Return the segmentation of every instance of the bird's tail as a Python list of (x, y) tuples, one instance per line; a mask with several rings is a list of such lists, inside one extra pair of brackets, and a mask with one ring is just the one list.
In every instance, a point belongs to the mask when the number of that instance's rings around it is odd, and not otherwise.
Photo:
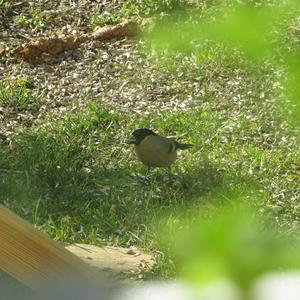
[(177, 143), (176, 146), (177, 149), (179, 149), (183, 150), (188, 149), (194, 146), (191, 144), (187, 144)]

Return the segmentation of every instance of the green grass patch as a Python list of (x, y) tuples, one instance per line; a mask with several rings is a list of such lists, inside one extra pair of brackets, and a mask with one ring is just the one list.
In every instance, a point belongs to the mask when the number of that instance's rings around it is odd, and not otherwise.
[(38, 110), (40, 103), (40, 98), (32, 96), (31, 90), (34, 86), (33, 82), (25, 78), (20, 78), (15, 81), (4, 81), (0, 83), (0, 105), (5, 106), (3, 107), (8, 107), (14, 111)]
[[(119, 11), (111, 15), (95, 15), (91, 16), (88, 20), (88, 25), (93, 28), (100, 26), (115, 24), (119, 23), (123, 19), (134, 17), (151, 17), (161, 15), (170, 14), (175, 12), (179, 12), (187, 7), (191, 7), (190, 1), (182, 0), (161, 0), (157, 1), (147, 0), (143, 0), (138, 2), (131, 0), (127, 1), (124, 1)], [(192, 6), (195, 7), (196, 5)]]
[(39, 29), (44, 28), (47, 24), (49, 22), (50, 16), (45, 12), (38, 6), (32, 6), (28, 13), (26, 14), (22, 14), (15, 16), (13, 20), (16, 25), (20, 27), (25, 27)]
[(6, 0), (0, 0), (0, 8), (3, 9), (9, 9), (11, 4), (10, 2), (12, 1)]
[[(263, 209), (267, 203), (277, 200), (273, 197), (283, 189), (290, 195), (290, 199), (297, 197), (296, 171), (295, 167), (299, 158), (299, 149), (294, 148), (287, 157), (285, 149), (278, 146), (271, 151), (255, 142), (255, 135), (245, 142), (242, 135), (234, 134), (235, 139), (223, 140), (227, 129), (214, 111), (170, 114), (166, 113), (161, 116), (152, 116), (139, 120), (135, 120), (110, 112), (101, 105), (93, 105), (76, 115), (70, 113), (62, 119), (34, 131), (29, 130), (15, 137), (10, 146), (0, 148), (0, 199), (9, 207), (42, 229), (55, 239), (65, 241), (130, 246), (134, 245), (157, 253), (159, 265), (152, 276), (171, 276), (175, 271), (167, 253), (158, 248), (156, 227), (165, 216), (171, 220), (183, 216), (192, 216), (196, 210), (219, 205), (214, 196), (222, 194), (224, 187), (227, 191), (239, 189), (249, 193), (250, 187), (255, 187), (252, 197), (261, 203)], [(160, 169), (152, 170), (149, 175), (147, 169), (136, 160), (133, 150), (125, 142), (132, 130), (143, 126), (150, 126), (161, 134), (181, 136), (180, 140), (193, 143), (194, 147), (191, 151), (182, 153), (173, 169), (174, 175), (172, 179), (168, 177), (166, 170)], [(286, 204), (278, 216), (276, 211), (272, 211), (272, 215), (278, 217), (284, 222), (293, 219), (292, 207)], [(248, 124), (243, 127), (249, 132)], [(231, 201), (225, 197), (223, 201)]]

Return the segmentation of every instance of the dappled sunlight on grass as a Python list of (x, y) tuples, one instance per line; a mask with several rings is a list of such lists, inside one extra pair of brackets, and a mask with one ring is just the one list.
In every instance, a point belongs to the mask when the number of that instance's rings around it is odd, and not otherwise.
[[(213, 197), (216, 191), (224, 189), (233, 190), (250, 184), (261, 188), (265, 193), (274, 188), (274, 184), (266, 181), (270, 170), (267, 164), (272, 164), (280, 172), (282, 160), (274, 161), (274, 155), (268, 159), (268, 148), (256, 146), (255, 140), (250, 140), (245, 144), (243, 136), (234, 135), (234, 139), (223, 140), (226, 135), (226, 129), (213, 113), (194, 112), (181, 114), (165, 114), (161, 116), (145, 118), (136, 122), (120, 115), (110, 113), (104, 107), (93, 105), (80, 114), (67, 116), (62, 120), (58, 120), (37, 130), (20, 134), (1, 153), (1, 169), (5, 171), (1, 177), (1, 197), (7, 205), (48, 232), (52, 237), (69, 241), (80, 241), (96, 243), (106, 241), (113, 244), (133, 245), (138, 244), (146, 248), (153, 248), (153, 236), (154, 232), (151, 228), (164, 213), (175, 215), (184, 211), (188, 214), (197, 208), (215, 205)], [(124, 143), (135, 126), (149, 126), (150, 122), (160, 133), (177, 135), (179, 140), (193, 143), (194, 147), (189, 152), (181, 153), (177, 162), (173, 168), (171, 177), (165, 169), (154, 169), (150, 171), (136, 160), (133, 149)], [(192, 121), (194, 130), (189, 129)], [(186, 135), (180, 137), (181, 132)], [(274, 181), (279, 182), (280, 177)]]
[[(297, 1), (287, 1), (277, 6), (252, 1), (236, 6), (236, 1), (203, 1), (195, 11), (184, 1), (158, 1), (157, 5), (152, 1), (144, 0), (138, 7), (133, 0), (126, 3), (118, 14), (105, 19), (101, 16), (94, 19), (91, 25), (115, 22), (127, 14), (147, 16), (163, 12), (157, 19), (156, 27), (134, 51), (140, 50), (139, 64), (120, 67), (124, 60), (113, 59), (108, 69), (121, 68), (116, 74), (125, 80), (121, 88), (108, 83), (107, 99), (114, 99), (105, 106), (102, 97), (84, 99), (85, 105), (64, 106), (61, 113), (50, 114), (7, 136), (0, 145), (0, 201), (58, 241), (135, 246), (154, 252), (157, 257), (157, 266), (148, 277), (181, 275), (192, 281), (199, 283), (224, 277), (232, 279), (245, 289), (256, 276), (266, 271), (281, 267), (291, 267), (291, 261), (300, 257), (288, 247), (291, 240), (274, 238), (275, 234), (286, 229), (292, 233), (299, 229), (299, 200), (300, 157), (299, 136), (299, 53), (293, 47), (297, 42), (297, 33), (290, 33), (290, 26), (295, 20), (295, 11), (290, 9), (289, 4), (299, 8)], [(163, 168), (149, 170), (138, 161), (133, 148), (125, 142), (134, 129), (147, 127), (162, 135), (176, 138), (179, 142), (194, 144), (190, 151), (180, 152), (170, 174)], [(0, 83), (0, 105), (6, 108), (5, 114), (14, 119), (17, 114), (38, 111), (42, 102), (31, 95), (32, 82), (23, 77), (15, 82)], [(127, 89), (129, 97), (142, 96), (135, 102), (138, 108), (127, 106), (126, 99), (119, 99), (112, 90)], [(118, 101), (123, 108), (123, 114), (113, 107)], [(166, 109), (157, 109), (157, 103), (167, 104)], [(144, 61), (148, 71), (140, 78), (137, 74), (143, 74)], [(158, 96), (164, 101), (156, 102)]]

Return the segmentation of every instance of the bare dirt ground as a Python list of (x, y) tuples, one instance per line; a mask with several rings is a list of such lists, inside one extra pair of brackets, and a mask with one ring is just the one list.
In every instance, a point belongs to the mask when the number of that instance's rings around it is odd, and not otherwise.
[[(93, 31), (90, 24), (94, 15), (107, 18), (119, 12), (121, 8), (121, 1), (90, 1), (59, 1), (15, 2), (7, 9), (2, 9), (1, 14), (0, 47), (5, 50), (0, 65), (0, 81), (13, 83), (23, 80), (30, 83), (30, 94), (39, 101), (38, 108), (16, 112), (14, 107), (1, 107), (0, 114), (0, 129), (3, 142), (15, 132), (34, 125), (45, 123), (45, 118), (62, 117), (66, 112), (74, 111), (93, 102), (103, 103), (112, 109), (135, 115), (146, 115), (153, 112), (162, 112), (166, 110), (186, 110), (192, 100), (199, 92), (199, 84), (187, 82), (180, 86), (178, 76), (166, 71), (165, 73), (158, 72), (160, 62), (151, 58), (151, 53), (147, 52), (147, 45), (139, 39), (125, 38), (101, 42), (87, 42), (80, 49), (66, 52), (59, 55), (55, 58), (39, 64), (30, 64), (20, 61), (13, 57), (12, 53), (16, 46), (39, 37), (51, 37), (72, 34), (81, 34)], [(185, 64), (193, 65), (197, 68), (196, 63), (192, 58), (186, 59)], [(189, 91), (187, 95), (183, 92), (189, 84)]]

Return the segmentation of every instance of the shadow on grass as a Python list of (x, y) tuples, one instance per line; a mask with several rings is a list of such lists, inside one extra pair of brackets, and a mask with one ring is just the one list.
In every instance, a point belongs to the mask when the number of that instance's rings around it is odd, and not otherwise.
[(132, 165), (126, 154), (122, 154), (122, 145), (113, 150), (121, 155), (112, 156), (110, 148), (99, 153), (98, 148), (84, 147), (79, 140), (62, 136), (56, 138), (41, 134), (21, 135), (11, 147), (0, 150), (0, 201), (31, 222), (43, 227), (52, 237), (67, 241), (79, 241), (93, 243), (98, 243), (102, 238), (112, 240), (120, 244), (145, 243), (139, 240), (146, 228), (163, 214), (176, 214), (180, 211), (192, 209), (197, 205), (208, 201), (210, 193), (224, 185), (224, 174), (208, 161), (199, 161), (197, 165), (181, 164), (175, 174), (170, 179), (165, 169), (157, 169), (149, 174), (141, 164)]
[(144, 190), (151, 189), (155, 185), (161, 189), (168, 189), (171, 191), (181, 191), (182, 195), (187, 201), (191, 200), (195, 197), (203, 197), (221, 184), (222, 184), (223, 174), (212, 164), (208, 160), (203, 160), (193, 167), (187, 166), (187, 168), (183, 167), (175, 172), (170, 173), (166, 170), (162, 168), (153, 169), (149, 172), (137, 173), (135, 176), (136, 180)]

